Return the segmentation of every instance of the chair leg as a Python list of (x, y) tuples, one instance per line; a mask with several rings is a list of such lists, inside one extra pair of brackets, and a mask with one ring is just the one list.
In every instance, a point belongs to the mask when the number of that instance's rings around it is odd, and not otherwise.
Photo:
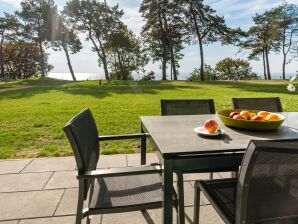
[(81, 224), (82, 219), (83, 215), (82, 217), (83, 210), (84, 196), (84, 187), (85, 185), (84, 180), (80, 180), (79, 183), (79, 189), (78, 198), (77, 209), (76, 220), (76, 224)]
[(239, 171), (235, 171), (231, 172), (231, 178), (237, 178), (239, 173)]
[(87, 216), (87, 219), (86, 224), (90, 224), (91, 223), (91, 219), (90, 216)]
[(184, 200), (184, 187), (183, 176), (182, 172), (178, 172), (180, 173), (177, 173), (177, 177), (178, 193), (178, 213), (179, 218), (178, 223), (180, 224), (184, 224), (185, 222), (185, 217)]
[(212, 180), (214, 176), (212, 171), (209, 176), (210, 180)]
[(195, 190), (194, 205), (194, 213), (193, 224), (199, 224), (200, 210), (200, 190), (198, 186), (197, 185), (197, 181), (195, 184)]

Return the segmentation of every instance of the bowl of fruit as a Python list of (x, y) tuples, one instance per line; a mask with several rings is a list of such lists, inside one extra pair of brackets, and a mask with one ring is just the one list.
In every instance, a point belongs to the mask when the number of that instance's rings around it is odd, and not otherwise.
[(217, 112), (217, 114), (222, 122), (227, 126), (246, 130), (256, 130), (263, 131), (274, 130), (280, 127), (283, 122), (284, 122), (285, 118), (283, 115), (276, 113), (269, 112), (267, 111), (251, 110), (237, 109), (239, 110), (233, 109), (235, 110), (222, 110)]

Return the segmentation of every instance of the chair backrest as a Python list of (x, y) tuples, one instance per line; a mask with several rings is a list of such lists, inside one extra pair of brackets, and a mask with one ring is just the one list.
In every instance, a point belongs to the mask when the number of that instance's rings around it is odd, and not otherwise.
[(293, 140), (269, 141), (257, 140), (259, 141), (251, 141), (243, 160), (237, 187), (236, 220), (237, 224), (259, 223), (258, 221), (274, 220), (276, 222), (267, 222), (276, 224), (289, 223), (298, 223), (293, 221), (293, 219), (298, 220), (298, 139)]
[[(90, 110), (89, 109), (85, 109), (74, 117), (74, 118), (65, 125), (64, 130), (65, 133), (72, 148), (75, 158), (77, 166), (78, 171), (81, 172), (95, 170), (96, 168), (99, 157), (99, 150), (98, 131), (94, 119)], [(90, 182), (86, 180), (85, 183), (85, 195), (88, 191), (90, 186)]]
[(210, 114), (215, 114), (215, 108), (213, 99), (203, 99), (195, 100), (190, 99), (188, 100), (161, 100), (161, 114), (164, 115), (191, 115)]
[(273, 98), (232, 98), (232, 102), (234, 110), (235, 109), (242, 109), (261, 110), (273, 112), (282, 112), (282, 106), (279, 97), (275, 97)]

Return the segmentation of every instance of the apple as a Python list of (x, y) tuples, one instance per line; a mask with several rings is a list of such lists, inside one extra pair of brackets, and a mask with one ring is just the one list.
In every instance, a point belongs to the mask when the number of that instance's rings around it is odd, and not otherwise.
[(250, 113), (250, 118), (254, 117), (255, 116), (257, 115), (254, 113)]
[(245, 120), (247, 119), (239, 114), (234, 116), (233, 115), (233, 119), (241, 120)]
[(254, 116), (250, 119), (253, 121), (263, 121), (264, 119), (264, 117), (262, 116), (257, 115), (255, 116)]
[(210, 133), (214, 133), (218, 128), (218, 125), (216, 121), (211, 119), (212, 120), (207, 120), (204, 124), (205, 129)]
[(235, 115), (239, 115), (239, 112), (231, 112), (229, 116), (229, 118), (233, 118)]

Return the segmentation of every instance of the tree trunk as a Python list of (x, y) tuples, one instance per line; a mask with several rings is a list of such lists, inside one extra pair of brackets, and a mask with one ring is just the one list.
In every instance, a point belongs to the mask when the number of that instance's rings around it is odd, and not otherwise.
[(45, 66), (44, 53), (42, 44), (41, 40), (39, 40), (38, 44), (39, 42), (40, 57), (40, 63), (41, 75), (41, 79), (44, 79), (45, 77), (46, 72), (45, 71)]
[(204, 81), (205, 80), (204, 67), (204, 57), (203, 46), (202, 41), (203, 40), (199, 39), (200, 55), (200, 64), (201, 62), (200, 67), (200, 77), (201, 81)]
[(4, 72), (4, 68), (3, 55), (3, 48), (4, 38), (1, 39), (0, 48), (0, 81), (2, 77), (3, 81), (5, 76)]
[(173, 67), (171, 62), (171, 71), (170, 69), (171, 80), (173, 80)]
[(198, 26), (197, 21), (196, 15), (193, 9), (193, 6), (191, 1), (190, 9), (194, 25), (195, 25), (195, 28), (197, 36), (199, 42), (200, 54), (200, 77), (201, 81), (203, 81), (205, 80), (204, 67), (204, 58), (203, 45), (202, 40)]
[(164, 47), (163, 51), (162, 66), (162, 80), (167, 80), (166, 70), (167, 64), (167, 59), (166, 50)]
[(91, 32), (89, 32), (89, 37), (91, 40), (96, 51), (98, 55), (98, 56), (102, 62), (103, 64), (104, 71), (106, 80), (107, 80), (111, 79), (109, 78), (109, 74), (106, 61), (104, 58), (105, 58), (105, 54), (104, 57), (100, 52), (100, 50), (97, 45), (91, 34)]
[(264, 75), (264, 79), (267, 80), (266, 66), (266, 62), (264, 49), (262, 52), (263, 60), (263, 65)]
[(269, 58), (268, 48), (266, 45), (265, 50), (266, 61), (267, 69), (267, 76), (268, 80), (271, 80), (271, 75), (270, 71)]
[(127, 80), (128, 78), (127, 73), (125, 71), (121, 58), (120, 54), (117, 49), (117, 57), (121, 73), (119, 78), (117, 79), (122, 80)]
[[(161, 16), (161, 11), (160, 7), (158, 7), (157, 14), (158, 16), (159, 26), (161, 33), (161, 40), (163, 53), (162, 54), (162, 80), (167, 80), (166, 67), (167, 69), (167, 50), (166, 35), (164, 30), (163, 23)], [(157, 5), (159, 3), (158, 1)]]
[(173, 78), (174, 80), (178, 80), (176, 65), (175, 57), (174, 52), (172, 45), (170, 46), (171, 52), (171, 65), (173, 72)]
[(165, 13), (166, 12), (162, 12), (162, 17), (164, 22), (165, 28), (167, 35), (168, 43), (170, 51), (171, 61), (171, 65), (173, 69), (173, 76), (174, 80), (177, 80), (177, 73), (175, 57), (173, 45), (171, 34), (171, 32), (170, 32), (167, 20)]
[[(285, 74), (286, 59), (287, 55), (285, 47), (286, 47), (286, 30), (284, 27), (283, 32), (283, 38), (282, 47), (283, 57), (282, 72), (282, 79), (284, 80), (286, 79)], [(284, 22), (286, 19), (287, 18), (284, 18)]]
[(103, 46), (102, 45), (101, 41), (98, 39), (100, 46), (102, 54), (102, 60), (104, 69), (105, 75), (106, 80), (110, 80), (108, 68), (107, 63), (105, 50)]
[(287, 55), (285, 54), (283, 54), (283, 59), (282, 74), (282, 79), (285, 80), (286, 78), (286, 59)]
[(69, 54), (67, 46), (64, 45), (66, 44), (62, 44), (62, 46), (66, 56), (69, 69), (70, 72), (72, 77), (73, 81), (76, 81), (76, 79), (71, 63)]

